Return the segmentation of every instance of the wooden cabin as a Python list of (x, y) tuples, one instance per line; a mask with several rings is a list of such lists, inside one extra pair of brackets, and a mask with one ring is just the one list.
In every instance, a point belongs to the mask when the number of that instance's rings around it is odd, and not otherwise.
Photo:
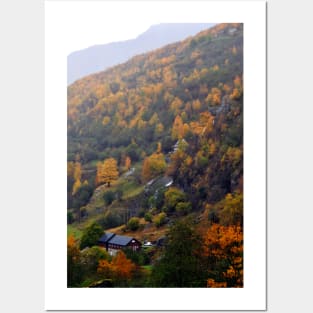
[(111, 233), (106, 232), (106, 233), (102, 235), (100, 239), (98, 241), (98, 245), (103, 247), (108, 251), (110, 255), (114, 255), (116, 254), (118, 250), (129, 247), (130, 248), (134, 251), (139, 251), (141, 248), (141, 242), (140, 242), (136, 239), (132, 237), (118, 235)]

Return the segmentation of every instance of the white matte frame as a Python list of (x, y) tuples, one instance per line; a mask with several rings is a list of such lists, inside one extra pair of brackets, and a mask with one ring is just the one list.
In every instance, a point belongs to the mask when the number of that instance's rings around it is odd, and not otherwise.
[[(45, 310), (266, 310), (266, 305), (266, 1), (81, 1), (45, 1)], [(67, 82), (66, 71), (67, 53), (63, 45), (71, 35), (68, 30), (72, 14), (86, 16), (90, 16), (97, 10), (109, 11), (112, 16), (126, 22), (130, 16), (133, 24), (144, 15), (146, 19), (150, 15), (159, 18), (159, 22), (244, 23), (244, 288), (76, 288), (67, 288), (66, 259), (66, 205), (67, 139), (66, 135), (67, 123)]]

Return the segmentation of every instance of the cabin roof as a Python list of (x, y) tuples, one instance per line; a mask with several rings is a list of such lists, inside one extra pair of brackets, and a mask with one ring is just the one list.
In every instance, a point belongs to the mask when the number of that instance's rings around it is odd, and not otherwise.
[(117, 235), (113, 233), (106, 232), (106, 233), (102, 235), (98, 242), (102, 244), (108, 244), (106, 243), (113, 244), (123, 246), (127, 246), (130, 242), (134, 240), (134, 241), (139, 242), (135, 238), (126, 236), (118, 235)]
[(116, 235), (111, 239), (109, 241), (110, 244), (114, 244), (118, 245), (125, 246), (132, 240), (134, 239), (134, 238), (126, 236)]
[(99, 242), (103, 243), (107, 243), (111, 238), (115, 236), (115, 234), (107, 232), (105, 233), (100, 237)]

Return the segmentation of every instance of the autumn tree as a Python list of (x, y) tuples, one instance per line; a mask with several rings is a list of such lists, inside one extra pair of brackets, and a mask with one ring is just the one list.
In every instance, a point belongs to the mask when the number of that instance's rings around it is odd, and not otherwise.
[(192, 107), (193, 111), (197, 111), (196, 112), (200, 111), (201, 107), (201, 101), (200, 103), (199, 99), (197, 99), (192, 102)]
[(208, 269), (208, 278), (207, 283), (208, 287), (243, 287), (243, 231), (241, 227), (236, 225), (224, 226), (217, 224), (213, 224), (208, 231), (205, 240), (205, 247), (203, 251), (204, 255), (207, 259)]
[(234, 83), (234, 87), (231, 95), (230, 96), (231, 99), (237, 100), (242, 96), (243, 92), (243, 88), (242, 81), (241, 77), (237, 75), (234, 80), (233, 83)]
[(82, 250), (80, 253), (80, 263), (83, 269), (84, 278), (87, 279), (96, 278), (97, 276), (97, 271), (98, 265), (100, 260), (106, 260), (110, 259), (110, 257), (108, 253), (104, 248), (96, 246), (90, 247), (92, 248)]
[(220, 209), (218, 213), (220, 223), (227, 226), (230, 225), (238, 225), (242, 226), (243, 224), (243, 194), (241, 193), (236, 193), (232, 194), (227, 194), (223, 200), (219, 203)]
[(74, 195), (81, 186), (82, 185), (81, 180), (82, 173), (81, 164), (79, 161), (76, 161), (74, 165), (73, 172), (74, 183), (73, 186), (72, 195)]
[(172, 129), (172, 139), (181, 139), (183, 138), (184, 130), (183, 121), (180, 115), (177, 115), (174, 121)]
[(98, 162), (97, 166), (96, 183), (98, 185), (103, 184), (107, 184), (108, 187), (110, 187), (111, 183), (117, 180), (119, 174), (118, 172), (117, 163), (115, 159), (114, 158), (111, 158), (104, 160), (104, 162)]
[(175, 113), (173, 114), (178, 114), (179, 111), (183, 103), (182, 100), (177, 97), (175, 97), (175, 98), (172, 103), (171, 102), (170, 109)]
[(163, 133), (164, 129), (164, 125), (162, 123), (158, 123), (157, 125), (156, 123), (155, 129), (155, 133), (156, 137), (158, 137)]
[(80, 251), (74, 238), (73, 235), (70, 235), (67, 240), (67, 286), (70, 287), (74, 287), (78, 285), (81, 282), (82, 278), (82, 268), (80, 262)]
[(161, 142), (158, 142), (157, 145), (157, 149), (156, 153), (159, 153), (157, 154), (161, 153), (162, 149), (162, 145)]
[(131, 166), (131, 158), (128, 156), (126, 156), (125, 161), (125, 166), (127, 170), (129, 170)]
[(127, 258), (124, 252), (120, 250), (110, 263), (108, 260), (100, 260), (98, 265), (97, 272), (100, 275), (104, 278), (108, 278), (113, 279), (116, 284), (120, 286), (126, 286), (132, 277), (134, 272), (136, 268), (135, 264)]
[(211, 89), (211, 92), (207, 95), (206, 102), (210, 105), (216, 106), (221, 104), (221, 96), (222, 94), (220, 89), (215, 87)]
[(200, 114), (200, 116), (199, 121), (191, 122), (190, 125), (191, 132), (199, 136), (204, 136), (212, 132), (213, 128), (213, 123), (214, 119), (213, 115), (209, 112), (204, 112)]
[(162, 153), (154, 153), (150, 156), (145, 158), (143, 164), (142, 173), (142, 177), (144, 181), (147, 181), (157, 176), (163, 174), (166, 168), (166, 164), (164, 156)]
[(164, 200), (164, 204), (167, 210), (170, 211), (175, 211), (177, 205), (180, 203), (186, 202), (187, 198), (185, 193), (179, 189), (175, 187), (170, 187), (164, 194), (165, 199)]
[(167, 175), (172, 176), (175, 181), (186, 190), (190, 188), (191, 182), (194, 176), (193, 171), (193, 158), (187, 153), (188, 143), (182, 140), (178, 143), (178, 148), (171, 156), (169, 165), (167, 169)]
[(79, 189), (82, 185), (80, 180), (75, 180), (74, 185), (73, 183), (73, 188), (72, 195), (75, 195)]
[(167, 217), (166, 213), (162, 212), (160, 213), (153, 218), (153, 221), (156, 226), (156, 227), (160, 227), (164, 225), (166, 221), (166, 217)]

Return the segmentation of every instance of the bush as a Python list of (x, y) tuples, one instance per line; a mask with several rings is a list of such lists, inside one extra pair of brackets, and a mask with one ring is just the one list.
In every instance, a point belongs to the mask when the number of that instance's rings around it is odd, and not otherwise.
[(173, 187), (170, 187), (165, 193), (165, 207), (170, 211), (175, 211), (176, 209), (176, 205), (181, 202), (185, 202), (186, 198), (186, 194), (182, 191), (177, 188)]
[(102, 216), (98, 221), (99, 224), (105, 229), (116, 227), (122, 225), (122, 218), (117, 212), (113, 211), (107, 210), (103, 218)]
[(166, 213), (163, 212), (159, 214), (154, 218), (154, 222), (156, 226), (156, 227), (160, 227), (165, 224), (166, 220)]
[(152, 214), (148, 212), (147, 212), (144, 217), (144, 219), (148, 222), (152, 222)]
[(92, 224), (84, 230), (81, 241), (80, 245), (80, 249), (84, 249), (86, 247), (91, 247), (97, 244), (97, 243), (99, 239), (103, 233), (103, 230), (101, 226), (97, 223), (94, 223)]
[(139, 251), (134, 251), (130, 248), (127, 248), (123, 250), (127, 258), (129, 259), (134, 263), (141, 266), (146, 265), (150, 263), (150, 259), (148, 253), (144, 250), (143, 249)]
[(138, 230), (139, 226), (139, 218), (135, 217), (131, 217), (133, 218), (130, 218), (127, 224), (127, 226), (131, 231), (135, 231)]
[(114, 200), (115, 199), (115, 195), (114, 192), (109, 190), (110, 191), (106, 191), (103, 195), (103, 198), (105, 202), (105, 203), (107, 206), (111, 204)]
[(190, 202), (179, 202), (178, 204), (177, 202), (176, 208), (175, 208), (177, 212), (182, 214), (184, 215), (190, 212), (191, 212), (192, 207)]
[(81, 251), (80, 258), (80, 262), (82, 266), (85, 278), (87, 279), (93, 277), (97, 275), (97, 269), (99, 261), (100, 260), (109, 260), (110, 258), (108, 252), (104, 249), (97, 246), (94, 246), (89, 249), (87, 249), (83, 251)]

